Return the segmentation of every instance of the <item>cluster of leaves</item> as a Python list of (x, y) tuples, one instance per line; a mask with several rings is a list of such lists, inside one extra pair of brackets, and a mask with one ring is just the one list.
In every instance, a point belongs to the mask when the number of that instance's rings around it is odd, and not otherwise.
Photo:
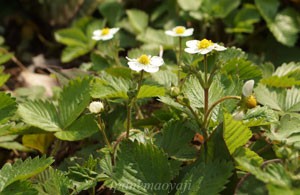
[[(111, 0), (99, 4), (99, 13), (103, 16), (102, 20), (86, 17), (81, 18), (73, 23), (72, 27), (59, 30), (55, 33), (56, 40), (65, 45), (61, 58), (62, 62), (70, 62), (76, 58), (90, 54), (88, 62), (83, 63), (80, 68), (85, 76), (69, 79), (64, 78), (58, 72), (54, 75), (62, 85), (50, 99), (34, 98), (22, 99), (0, 91), (0, 147), (29, 152), (26, 154), (45, 154), (53, 157), (37, 157), (5, 164), (0, 171), (0, 194), (14, 194), (20, 192), (27, 194), (79, 194), (87, 191), (91, 194), (95, 194), (97, 190), (112, 190), (127, 194), (278, 194), (286, 193), (291, 194), (299, 194), (299, 160), (300, 139), (299, 135), (300, 113), (300, 64), (295, 62), (283, 63), (275, 69), (272, 63), (259, 62), (238, 48), (230, 47), (221, 52), (213, 52), (207, 56), (209, 70), (212, 74), (208, 93), (203, 88), (200, 78), (204, 74), (203, 63), (205, 59), (200, 55), (183, 54), (184, 65), (181, 77), (177, 78), (177, 41), (165, 34), (163, 29), (188, 21), (193, 25), (202, 23), (201, 36), (208, 35), (220, 39), (225, 37), (218, 37), (217, 23), (221, 18), (226, 26), (226, 32), (234, 34), (237, 42), (247, 33), (255, 32), (256, 24), (264, 20), (269, 30), (280, 43), (290, 46), (295, 45), (299, 28), (297, 17), (300, 15), (290, 7), (280, 10), (278, 0), (258, 1), (231, 1), (225, 0), (211, 1), (207, 0), (197, 1), (188, 0), (164, 1), (149, 14), (139, 9), (127, 9), (125, 4)], [(123, 55), (118, 54), (124, 47), (129, 58), (135, 58), (144, 53), (158, 55), (160, 46), (164, 48), (164, 59), (166, 64), (160, 68), (159, 72), (152, 74), (145, 74), (143, 80), (139, 80), (139, 76), (128, 68)], [(234, 113), (240, 108), (241, 104), (238, 100), (228, 100), (214, 104), (224, 97), (233, 96), (241, 96), (243, 83), (252, 78), (256, 81), (254, 94), (259, 104), (256, 108), (246, 110), (241, 120), (236, 120)], [(102, 28), (106, 26), (122, 28), (113, 40), (97, 42), (91, 39), (94, 30)], [(101, 100), (104, 104), (104, 111), (99, 114), (94, 114), (87, 108), (92, 100)], [(77, 145), (78, 151), (58, 160), (59, 154), (70, 146)], [(13, 55), (5, 50), (0, 55), (0, 62), (8, 61)], [(0, 69), (0, 87), (6, 82), (9, 76)], [(205, 115), (205, 98), (208, 98), (208, 107), (212, 108), (211, 115)], [(289, 30), (280, 27), (288, 20)], [(203, 129), (207, 130), (207, 135), (203, 135)]]

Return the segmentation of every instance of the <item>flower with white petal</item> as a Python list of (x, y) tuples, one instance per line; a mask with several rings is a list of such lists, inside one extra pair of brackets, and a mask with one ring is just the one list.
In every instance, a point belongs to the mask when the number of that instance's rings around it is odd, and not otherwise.
[(119, 28), (102, 28), (104, 29), (95, 30), (93, 33), (92, 39), (99, 41), (97, 40), (104, 40), (102, 41), (108, 40), (113, 38), (114, 34), (118, 32), (119, 30)]
[(160, 66), (164, 64), (164, 62), (162, 58), (158, 56), (152, 56), (143, 54), (138, 58), (136, 59), (132, 59), (127, 57), (125, 58), (129, 61), (128, 64), (130, 68), (131, 69), (138, 72), (142, 70), (147, 71), (145, 72), (153, 73), (158, 71)]
[(244, 86), (243, 84), (242, 92), (246, 107), (249, 108), (253, 108), (257, 106), (257, 101), (254, 95), (253, 94), (254, 80), (250, 80), (246, 82), (245, 82)]
[(219, 51), (223, 51), (227, 49), (227, 48), (211, 41), (212, 40), (202, 39), (201, 41), (197, 40), (191, 40), (186, 42), (186, 44), (187, 48), (185, 48), (185, 52), (192, 54), (200, 53), (200, 54), (204, 55), (214, 50)]
[(88, 107), (91, 113), (93, 113), (97, 114), (104, 110), (104, 106), (102, 102), (100, 101), (94, 101), (90, 103), (89, 107)]
[(164, 33), (170, 36), (177, 37), (185, 37), (190, 36), (192, 35), (194, 30), (193, 28), (189, 28), (187, 29), (183, 26), (177, 26), (175, 27), (171, 30), (164, 31), (166, 32)]

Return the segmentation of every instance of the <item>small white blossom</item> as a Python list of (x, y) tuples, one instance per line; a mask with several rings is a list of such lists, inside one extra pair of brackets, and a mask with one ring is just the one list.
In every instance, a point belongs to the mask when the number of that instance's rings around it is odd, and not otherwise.
[(186, 44), (187, 48), (185, 48), (185, 52), (192, 54), (194, 54), (199, 53), (203, 55), (208, 53), (214, 50), (219, 51), (223, 51), (227, 49), (227, 48), (216, 43), (214, 43), (210, 40), (204, 39), (200, 41), (198, 40), (191, 40), (186, 42)]
[(171, 30), (164, 31), (166, 32), (164, 33), (170, 36), (177, 37), (185, 37), (190, 36), (192, 35), (194, 30), (193, 28), (189, 28), (187, 29), (183, 26), (177, 26)]
[(99, 40), (104, 40), (102, 41), (108, 40), (113, 38), (114, 34), (118, 32), (119, 30), (119, 28), (102, 28), (104, 29), (95, 30), (93, 33), (93, 37), (91, 38), (98, 41)]
[(135, 59), (131, 59), (127, 57), (125, 58), (129, 61), (128, 64), (130, 68), (131, 69), (138, 72), (142, 70), (147, 71), (145, 72), (153, 73), (158, 71), (160, 66), (164, 64), (164, 62), (162, 58), (158, 56), (153, 56), (142, 54), (139, 58)]
[(90, 103), (89, 108), (90, 112), (93, 113), (97, 114), (104, 110), (104, 106), (102, 102), (100, 101), (94, 101)]

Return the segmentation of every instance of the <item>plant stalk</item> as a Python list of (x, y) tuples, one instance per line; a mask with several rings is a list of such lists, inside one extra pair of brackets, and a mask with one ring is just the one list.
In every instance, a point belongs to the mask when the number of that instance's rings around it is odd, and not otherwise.
[(104, 140), (106, 144), (110, 149), (111, 147), (111, 145), (109, 141), (105, 131), (105, 127), (101, 119), (101, 115), (99, 113), (98, 120), (98, 126), (104, 138)]
[(181, 81), (180, 76), (181, 78), (181, 68), (182, 54), (182, 39), (179, 35), (179, 46), (178, 59), (177, 64), (178, 62), (178, 86), (180, 86)]
[(129, 99), (127, 107), (127, 122), (126, 137), (128, 140), (129, 136), (129, 132), (131, 128), (131, 118), (132, 108), (135, 103), (136, 100), (140, 90), (142, 83), (144, 72), (144, 70), (142, 70), (140, 74), (140, 79), (139, 77), (137, 89), (135, 96), (130, 99)]

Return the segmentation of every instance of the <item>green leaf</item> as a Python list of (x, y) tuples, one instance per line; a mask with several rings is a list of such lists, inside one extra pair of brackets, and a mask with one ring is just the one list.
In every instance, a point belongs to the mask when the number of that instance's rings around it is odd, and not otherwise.
[(162, 133), (157, 135), (156, 138), (156, 144), (166, 152), (170, 157), (181, 160), (185, 160), (192, 159), (196, 157), (196, 150), (191, 144), (191, 142), (193, 138), (195, 133), (193, 128), (190, 126), (188, 121), (184, 122), (180, 121), (174, 121), (172, 120), (165, 124), (161, 131)]
[(47, 131), (59, 131), (61, 130), (61, 126), (59, 120), (58, 114), (54, 105), (51, 103), (47, 101), (35, 100), (37, 101), (30, 101), (23, 103), (19, 104), (18, 111), (18, 113), (21, 117), (24, 122), (31, 125)]
[(178, 83), (178, 79), (176, 74), (169, 70), (161, 70), (155, 73), (156, 74), (151, 74), (152, 77), (154, 81), (158, 82), (159, 84), (164, 86), (167, 87), (171, 87), (172, 85), (174, 86)]
[(137, 34), (141, 33), (145, 30), (148, 25), (149, 16), (144, 12), (140, 10), (136, 9), (129, 9), (131, 10), (126, 10), (126, 14), (128, 15), (129, 21), (132, 26)]
[(63, 63), (66, 63), (71, 61), (76, 58), (86, 54), (91, 50), (85, 46), (69, 46), (65, 48), (62, 53), (61, 59)]
[(91, 79), (89, 78), (83, 78), (81, 79), (71, 80), (68, 85), (64, 87), (60, 96), (58, 104), (58, 108), (59, 112), (61, 125), (65, 128), (72, 124), (79, 116), (88, 105), (90, 101), (90, 94), (89, 96), (90, 88), (90, 83)]
[(63, 29), (55, 32), (55, 39), (60, 43), (64, 44), (68, 46), (78, 46), (85, 47), (88, 40), (84, 33), (80, 29), (76, 28), (66, 28), (68, 29)]
[(122, 4), (118, 2), (113, 0), (114, 1), (106, 1), (100, 4), (99, 8), (98, 8), (101, 14), (107, 19), (110, 26), (115, 26), (116, 24), (120, 19), (124, 11), (123, 8)]
[(224, 18), (240, 5), (240, 0), (213, 0), (215, 1), (208, 0), (204, 0), (202, 6), (199, 8), (202, 10), (206, 13), (210, 15), (212, 17), (220, 18)]
[(267, 136), (272, 140), (284, 143), (284, 144), (293, 146), (299, 149), (300, 147), (300, 136), (299, 132), (300, 124), (300, 119), (295, 117), (291, 117), (290, 115), (284, 115), (281, 119), (279, 125), (275, 125), (271, 128), (271, 132), (266, 133)]
[(142, 85), (139, 92), (137, 96), (137, 99), (147, 98), (151, 97), (164, 96), (165, 94), (165, 89), (163, 87), (147, 85)]
[(300, 95), (300, 89), (298, 89), (294, 87), (291, 88), (286, 90), (285, 88), (272, 91), (263, 85), (259, 84), (254, 90), (255, 94), (257, 98), (258, 102), (271, 108), (275, 110), (287, 112), (296, 112), (300, 111), (300, 98), (299, 93)]
[(18, 195), (38, 195), (38, 192), (29, 181), (18, 181), (16, 182), (15, 182), (6, 187), (1, 193), (1, 195), (13, 195), (11, 194)]
[[(255, 152), (250, 150), (249, 148), (239, 147), (238, 150), (237, 148), (233, 154), (234, 159), (236, 159), (240, 160), (245, 158), (246, 159), (251, 159), (251, 162), (256, 165), (259, 166), (261, 166), (264, 161), (262, 157), (261, 157), (256, 153)], [(237, 166), (237, 168), (245, 171), (249, 171), (247, 169), (243, 169), (243, 167), (241, 166)]]
[(16, 108), (16, 103), (15, 101), (10, 95), (3, 92), (0, 92), (0, 123), (4, 123), (5, 122), (13, 115), (14, 115)]
[(277, 14), (273, 22), (268, 24), (268, 26), (270, 30), (278, 41), (283, 44), (289, 46), (294, 46), (297, 41), (298, 37), (298, 34), (300, 30), (299, 27), (299, 23), (296, 19), (300, 17), (299, 13), (294, 10), (290, 8), (286, 8), (286, 9)]
[(252, 136), (252, 134), (251, 130), (240, 121), (235, 121), (230, 114), (225, 113), (224, 116), (224, 126), (223, 135), (227, 146), (230, 153), (231, 154), (238, 148), (241, 146), (245, 145)]
[(0, 192), (2, 192), (4, 188), (11, 184), (12, 183), (19, 180), (24, 180), (33, 176), (41, 172), (51, 165), (52, 164), (54, 160), (51, 158), (47, 158), (44, 156), (40, 158), (39, 157), (33, 158), (35, 159), (28, 158), (24, 161), (18, 160), (12, 165), (10, 163), (6, 163), (2, 168), (0, 171)]
[(259, 11), (267, 23), (268, 27), (278, 41), (283, 44), (289, 46), (293, 46), (296, 42), (298, 37), (299, 27), (299, 23), (296, 18), (300, 15), (294, 10), (290, 8), (286, 8), (286, 9), (278, 13), (277, 13), (280, 2), (279, 0), (264, 0), (266, 1), (255, 0), (255, 3)]
[(109, 76), (111, 75), (106, 75), (104, 79), (97, 79), (93, 85), (92, 84), (91, 96), (94, 98), (112, 98), (110, 99), (117, 98), (128, 99), (127, 92), (129, 90), (130, 86), (130, 81), (126, 79), (115, 77)]
[[(0, 51), (0, 65), (5, 63), (9, 61), (14, 55), (15, 54), (7, 52), (3, 53)], [(0, 49), (2, 49), (1, 47)]]
[(299, 86), (300, 84), (300, 80), (296, 80), (295, 78), (291, 78), (287, 76), (280, 77), (276, 76), (270, 76), (272, 77), (264, 78), (259, 82), (261, 83), (271, 87), (273, 87), (288, 88), (297, 85)]
[(201, 5), (203, 1), (204, 0), (193, 1), (195, 0), (177, 0), (178, 5), (184, 10), (187, 11), (193, 11), (198, 10)]
[(255, 0), (254, 2), (263, 18), (268, 22), (270, 22), (275, 18), (277, 11), (278, 8), (280, 3), (279, 0), (267, 0), (261, 1), (259, 0)]
[(50, 167), (48, 169), (37, 175), (33, 180), (37, 183), (34, 187), (38, 190), (39, 194), (55, 194), (66, 195), (70, 194), (69, 192), (69, 188), (73, 187), (72, 186), (71, 180), (62, 172), (54, 169)]
[(258, 106), (256, 107), (248, 110), (243, 119), (243, 123), (248, 127), (260, 126), (264, 125), (268, 125), (272, 123), (276, 123), (278, 120), (278, 118), (275, 112), (267, 107), (262, 107)]
[(258, 66), (254, 64), (250, 61), (245, 59), (233, 58), (225, 63), (222, 68), (222, 72), (223, 70), (227, 75), (238, 76), (241, 80), (245, 80), (259, 78), (262, 76), (262, 72)]
[(187, 188), (179, 189), (176, 194), (193, 194), (216, 195), (220, 193), (224, 188), (225, 190), (225, 185), (232, 174), (234, 167), (230, 161), (214, 161), (206, 164), (202, 162), (193, 167), (190, 171), (186, 173), (182, 182), (182, 186), (188, 186)]
[(260, 21), (260, 15), (256, 7), (252, 4), (244, 4), (242, 9), (240, 9), (234, 18), (234, 25), (236, 25), (232, 28), (228, 28), (227, 27), (226, 32), (235, 33), (252, 33), (254, 29), (254, 23), (256, 23)]
[[(152, 144), (143, 144), (136, 142), (134, 142), (123, 140), (120, 146), (120, 149), (117, 154), (117, 158), (113, 170), (108, 172), (110, 179), (105, 181), (105, 185), (111, 188), (114, 188), (124, 193), (129, 194), (168, 194), (168, 188), (171, 180), (174, 176), (174, 168), (168, 160), (167, 156), (160, 150)], [(150, 186), (161, 185), (163, 184), (169, 185), (167, 188), (162, 188), (160, 187), (156, 188)], [(177, 163), (176, 167), (178, 168), (179, 164)]]
[(240, 186), (239, 185), (236, 191), (236, 195), (246, 195), (244, 194), (251, 195), (264, 195), (268, 194), (268, 192), (264, 183), (261, 181), (255, 178), (255, 176), (251, 175), (247, 176), (247, 177)]
[(77, 120), (68, 127), (62, 131), (56, 132), (55, 135), (58, 138), (62, 140), (73, 141), (75, 141), (83, 139), (89, 137), (95, 133), (99, 131), (99, 129), (93, 115), (84, 115)]
[(143, 33), (138, 35), (137, 39), (145, 43), (160, 45), (164, 46), (164, 48), (169, 49), (173, 49), (174, 45), (174, 39), (171, 37), (165, 34), (166, 33), (162, 30), (156, 30), (152, 28), (148, 27)]

